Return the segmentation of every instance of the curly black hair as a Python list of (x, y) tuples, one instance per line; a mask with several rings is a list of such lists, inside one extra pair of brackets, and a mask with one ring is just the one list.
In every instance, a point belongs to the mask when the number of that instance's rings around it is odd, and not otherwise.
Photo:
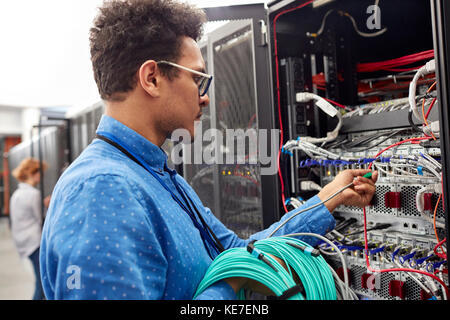
[[(146, 60), (152, 59), (156, 61), (161, 60), (177, 61), (181, 54), (180, 50), (182, 38), (186, 36), (197, 41), (201, 37), (206, 16), (202, 10), (191, 5), (173, 0), (110, 0), (103, 3), (90, 31), (90, 50), (95, 80), (102, 100), (117, 101), (123, 100), (123, 94), (134, 89), (137, 83), (136, 75), (139, 68)], [(161, 64), (162, 72), (170, 79), (176, 76), (177, 72), (176, 68), (165, 68)]]

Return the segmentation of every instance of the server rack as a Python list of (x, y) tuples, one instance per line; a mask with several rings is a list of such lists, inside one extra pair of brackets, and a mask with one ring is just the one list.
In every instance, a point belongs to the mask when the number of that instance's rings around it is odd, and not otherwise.
[[(441, 136), (439, 154), (442, 165), (444, 203), (437, 206), (437, 218), (445, 222), (445, 231), (440, 237), (449, 239), (447, 212), (444, 208), (448, 208), (449, 178), (446, 173), (449, 165), (448, 73), (449, 31), (450, 4), (443, 0), (420, 1), (362, 1), (350, 0), (308, 1), (283, 0), (270, 2), (266, 9), (263, 4), (212, 8), (206, 8), (209, 21), (251, 19), (255, 32), (254, 50), (260, 52), (260, 60), (257, 66), (269, 75), (269, 87), (262, 85), (263, 90), (269, 89), (267, 95), (261, 97), (258, 83), (258, 121), (265, 124), (267, 128), (284, 128), (283, 141), (288, 141), (300, 136), (322, 137), (336, 125), (336, 120), (326, 116), (310, 103), (298, 103), (294, 94), (300, 91), (314, 92), (347, 106), (362, 104), (357, 84), (363, 79), (370, 86), (370, 80), (361, 76), (357, 69), (359, 63), (385, 60), (433, 48), (437, 66), (436, 74), (438, 106), (429, 115), (430, 121), (439, 120), (441, 125)], [(291, 155), (287, 153), (280, 155), (280, 176), (264, 177), (274, 193), (263, 196), (262, 210), (265, 221), (276, 221), (290, 206), (284, 207), (283, 198), (308, 198), (315, 192), (302, 190), (300, 183), (304, 180), (312, 180), (320, 184), (328, 181), (335, 175), (321, 169), (297, 165), (309, 157), (302, 152), (294, 151)], [(416, 185), (398, 183), (389, 185), (382, 178), (373, 205), (368, 211), (371, 219), (379, 219), (398, 224), (397, 232), (406, 234), (414, 241), (418, 229), (422, 228), (414, 202), (414, 195), (420, 187)], [(382, 273), (379, 293), (373, 292), (361, 285), (362, 278), (367, 278), (367, 271), (360, 255), (352, 261), (351, 277), (358, 293), (373, 299), (425, 299), (425, 295), (410, 278), (403, 273)], [(407, 108), (398, 108), (391, 112), (369, 114), (356, 118), (344, 118), (341, 134), (354, 139), (375, 132), (387, 132), (410, 127)], [(383, 13), (381, 26), (391, 28), (382, 38), (358, 38), (355, 34), (355, 27), (348, 15), (359, 22), (367, 20), (369, 14), (365, 9), (374, 4), (379, 6)], [(405, 206), (401, 208), (390, 208), (381, 197), (393, 189), (402, 195)], [(356, 216), (359, 220), (362, 212), (359, 208), (341, 208), (337, 210), (337, 219)], [(402, 97), (402, 90), (384, 95), (379, 103), (388, 103)], [(388, 290), (391, 283), (405, 283), (401, 297), (394, 295)], [(313, 33), (323, 27), (322, 37), (309, 37), (306, 32)], [(312, 76), (321, 76), (322, 89)], [(377, 103), (371, 96), (367, 96), (366, 104)], [(413, 147), (398, 152), (418, 152)], [(436, 195), (432, 195), (431, 203), (436, 203)], [(284, 189), (282, 192), (280, 180), (284, 180)], [(380, 77), (384, 73), (377, 73), (374, 77)], [(298, 74), (310, 74), (309, 78)], [(265, 82), (266, 78), (256, 79)], [(347, 164), (346, 168), (356, 167)], [(335, 268), (340, 272), (338, 263)]]
[[(226, 25), (214, 31), (200, 44), (208, 72), (215, 77), (209, 94), (211, 102), (203, 122), (203, 129), (208, 128), (218, 129), (223, 135), (223, 141), (215, 141), (217, 150), (225, 150), (226, 129), (242, 129), (245, 133), (249, 129), (273, 129), (275, 120), (272, 114), (269, 53), (267, 49), (267, 35), (265, 31), (265, 5), (239, 6), (239, 11), (232, 7), (222, 8), (219, 12), (212, 8), (206, 9), (210, 20), (231, 20)], [(203, 177), (204, 184), (193, 183), (193, 187), (199, 194), (205, 205), (210, 206), (216, 216), (239, 235), (244, 238), (279, 219), (279, 212), (276, 175), (265, 175), (261, 173), (264, 166), (250, 163), (249, 158), (256, 156), (247, 153), (244, 163), (226, 163), (225, 152), (220, 155), (220, 160), (211, 165), (184, 165), (183, 170), (188, 182), (195, 178)], [(268, 139), (269, 152), (275, 148), (272, 140)]]

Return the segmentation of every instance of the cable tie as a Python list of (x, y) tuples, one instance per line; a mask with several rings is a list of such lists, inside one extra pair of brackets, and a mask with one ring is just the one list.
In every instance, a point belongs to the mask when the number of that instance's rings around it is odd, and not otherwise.
[(299, 293), (305, 296), (305, 290), (302, 284), (300, 283), (298, 283), (298, 284), (286, 290), (279, 296), (274, 299), (279, 300), (286, 300)]

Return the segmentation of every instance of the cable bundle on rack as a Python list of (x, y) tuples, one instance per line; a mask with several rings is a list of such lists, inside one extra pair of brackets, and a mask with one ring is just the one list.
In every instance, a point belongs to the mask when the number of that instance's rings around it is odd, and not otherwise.
[[(246, 248), (232, 248), (221, 253), (213, 262), (208, 269), (195, 294), (194, 299), (207, 288), (216, 282), (231, 277), (245, 277), (261, 283), (271, 290), (279, 299), (298, 300), (337, 300), (335, 280), (331, 269), (321, 255), (308, 244), (295, 238), (287, 237), (273, 237), (250, 243)], [(279, 258), (286, 264), (287, 270), (278, 262), (272, 256)], [(239, 299), (245, 299), (245, 293), (242, 288), (238, 295)], [(295, 282), (295, 275), (298, 276), (299, 282)]]
[(399, 67), (412, 64), (428, 59), (432, 59), (434, 56), (434, 49), (425, 51), (397, 58), (384, 61), (365, 63), (361, 63), (357, 65), (357, 72), (365, 72), (386, 71), (401, 72), (415, 70), (420, 67), (398, 68)]

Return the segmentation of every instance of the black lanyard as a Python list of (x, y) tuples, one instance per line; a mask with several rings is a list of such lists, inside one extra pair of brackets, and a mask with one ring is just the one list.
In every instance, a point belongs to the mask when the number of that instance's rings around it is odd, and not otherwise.
[[(183, 190), (181, 186), (179, 186), (174, 177), (170, 175), (172, 181), (184, 201), (181, 201), (177, 195), (172, 192), (166, 184), (151, 167), (146, 164), (143, 160), (139, 160), (139, 156), (135, 155), (122, 144), (111, 134), (107, 132), (99, 132), (96, 136), (96, 138), (100, 139), (115, 147), (125, 154), (125, 155), (148, 171), (171, 195), (172, 197), (189, 216), (200, 233), (203, 241), (211, 258), (213, 259), (213, 257), (209, 251), (208, 247), (205, 242), (205, 240), (219, 253), (223, 252), (225, 249), (209, 226), (207, 224), (198, 210), (196, 206)], [(195, 217), (196, 215), (201, 222), (201, 226)]]

